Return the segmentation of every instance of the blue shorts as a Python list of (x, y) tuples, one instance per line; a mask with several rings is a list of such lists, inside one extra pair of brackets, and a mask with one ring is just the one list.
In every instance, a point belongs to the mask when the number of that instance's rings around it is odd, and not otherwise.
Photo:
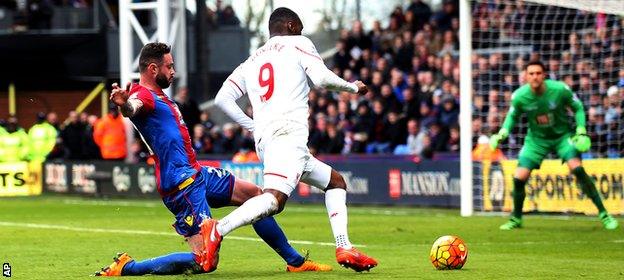
[(230, 204), (235, 178), (231, 173), (223, 169), (208, 167), (202, 167), (201, 171), (197, 175), (193, 183), (179, 192), (173, 194), (163, 198), (163, 201), (166, 206), (175, 216), (175, 222), (173, 226), (176, 230), (178, 234), (188, 237), (197, 234), (200, 230), (199, 226), (204, 219), (211, 217), (210, 207), (217, 208), (229, 205)]

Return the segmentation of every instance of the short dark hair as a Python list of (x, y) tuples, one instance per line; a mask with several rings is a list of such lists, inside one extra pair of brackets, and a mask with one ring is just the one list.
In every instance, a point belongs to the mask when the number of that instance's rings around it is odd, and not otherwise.
[(270, 33), (281, 32), (280, 28), (282, 27), (281, 24), (290, 21), (295, 21), (300, 20), (298, 15), (289, 8), (281, 7), (274, 10), (271, 14), (269, 20), (269, 29)]
[(523, 70), (527, 70), (529, 66), (537, 65), (541, 67), (544, 72), (548, 71), (545, 65), (542, 61), (538, 60), (534, 60), (529, 62), (525, 65)]
[(146, 70), (149, 64), (154, 63), (161, 65), (163, 61), (163, 56), (171, 52), (171, 47), (165, 43), (153, 42), (145, 45), (141, 50), (139, 60), (139, 69), (141, 73)]

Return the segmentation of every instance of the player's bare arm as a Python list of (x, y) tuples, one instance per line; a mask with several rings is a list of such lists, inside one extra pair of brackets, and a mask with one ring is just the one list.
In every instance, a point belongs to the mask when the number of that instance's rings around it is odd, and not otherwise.
[(122, 115), (126, 117), (130, 117), (134, 116), (140, 106), (142, 105), (140, 100), (136, 99), (130, 99), (129, 93), (131, 85), (130, 81), (125, 88), (121, 88), (117, 83), (112, 83), (112, 91), (110, 96), (110, 100), (120, 108)]

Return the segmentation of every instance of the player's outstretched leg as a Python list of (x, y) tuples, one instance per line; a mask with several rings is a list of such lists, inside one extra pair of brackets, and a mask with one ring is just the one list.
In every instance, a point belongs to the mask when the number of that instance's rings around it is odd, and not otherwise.
[(346, 183), (341, 175), (336, 171), (332, 169), (329, 182), (328, 187), (325, 193), (325, 202), (331, 226), (336, 242), (336, 258), (338, 263), (343, 266), (354, 270), (358, 272), (371, 269), (378, 265), (378, 262), (373, 258), (366, 255), (353, 247), (349, 240), (347, 229), (348, 219), (346, 201)]
[(229, 214), (222, 218), (220, 223), (213, 219), (204, 219), (200, 226), (200, 233), (202, 237), (203, 250), (200, 254), (200, 265), (208, 272), (215, 270), (217, 266), (219, 257), (218, 253), (221, 243), (222, 237), (226, 235), (235, 229), (242, 226), (251, 224), (263, 218), (280, 212), (283, 207), (278, 205), (278, 201), (275, 195), (267, 192), (248, 200)]
[(286, 271), (291, 272), (318, 271), (330, 271), (332, 270), (331, 266), (314, 262), (314, 261), (308, 259), (308, 255), (302, 256), (289, 244), (285, 235), (273, 217), (266, 217), (253, 224), (254, 229), (259, 236), (287, 262), (287, 266)]
[[(327, 265), (317, 263), (310, 260), (300, 254), (290, 245), (286, 236), (273, 217), (266, 217), (254, 223), (253, 227), (256, 232), (264, 241), (268, 245), (277, 253), (282, 257), (287, 264), (286, 271), (291, 272), (316, 271), (330, 271), (331, 267)], [(236, 178), (230, 197), (230, 205), (235, 206), (239, 206), (248, 200), (256, 196), (262, 195), (262, 190), (256, 185), (247, 181)], [(221, 201), (222, 196), (216, 195), (220, 192), (213, 191), (207, 192), (207, 199), (211, 205), (222, 205), (217, 201)], [(229, 187), (223, 189), (230, 189)]]
[(526, 181), (513, 177), (513, 182), (514, 188), (512, 193), (514, 205), (513, 211), (509, 221), (508, 221), (499, 227), (502, 230), (509, 230), (523, 227), (522, 226), (522, 220), (523, 206), (524, 200), (526, 196), (525, 187)]
[(584, 193), (590, 198), (597, 208), (599, 212), (599, 217), (605, 229), (612, 230), (618, 228), (618, 224), (617, 220), (610, 215), (608, 213), (597, 190), (593, 181), (586, 172), (582, 166), (580, 166), (575, 168), (571, 171), (575, 176)]
[(120, 253), (114, 258), (114, 262), (109, 266), (95, 273), (95, 276), (134, 276), (150, 274), (163, 275), (174, 275), (186, 273), (202, 273), (201, 269), (195, 260), (193, 253), (187, 252), (175, 253), (142, 261), (135, 261), (127, 253)]

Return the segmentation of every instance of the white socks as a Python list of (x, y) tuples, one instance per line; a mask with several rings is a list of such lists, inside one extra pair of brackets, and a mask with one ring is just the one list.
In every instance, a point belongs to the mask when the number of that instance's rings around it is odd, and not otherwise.
[(274, 195), (267, 193), (263, 193), (262, 195), (256, 196), (248, 200), (225, 217), (219, 220), (217, 224), (217, 230), (223, 237), (235, 229), (242, 226), (251, 224), (263, 218), (275, 213), (278, 209), (278, 202)]
[[(217, 230), (221, 236), (225, 236), (235, 229), (242, 226), (251, 224), (278, 211), (278, 201), (272, 194), (268, 193), (263, 194), (252, 198), (220, 220), (217, 225)], [(342, 248), (349, 249), (353, 247), (348, 238), (347, 225), (348, 220), (346, 202), (346, 191), (343, 189), (331, 189), (325, 192), (325, 202), (333, 234), (336, 241), (337, 248)]]
[(325, 196), (325, 202), (331, 226), (336, 242), (336, 247), (348, 249), (353, 248), (348, 237), (347, 226), (348, 216), (347, 218), (346, 195), (346, 190), (337, 188), (326, 191)]

